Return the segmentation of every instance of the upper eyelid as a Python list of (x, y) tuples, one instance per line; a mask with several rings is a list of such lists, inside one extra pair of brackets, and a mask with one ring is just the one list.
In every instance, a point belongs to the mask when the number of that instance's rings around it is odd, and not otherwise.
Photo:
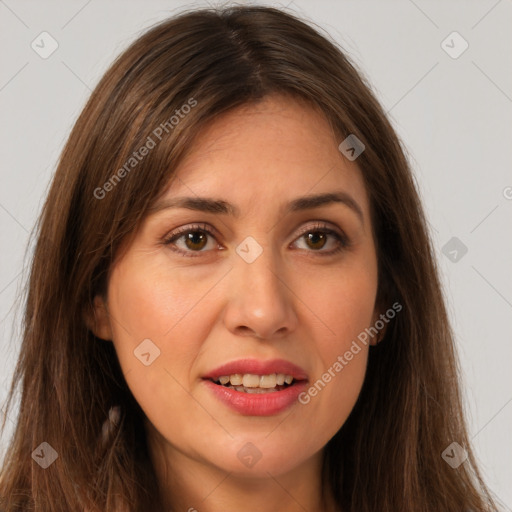
[[(176, 236), (195, 231), (204, 231), (210, 234), (220, 236), (220, 232), (212, 226), (206, 223), (191, 223), (175, 229), (175, 230), (164, 235), (163, 239), (166, 240)], [(313, 220), (314, 225), (305, 225), (303, 229), (299, 232), (303, 234), (309, 230), (318, 229), (329, 229), (335, 232), (340, 231), (339, 236), (345, 236), (344, 231), (333, 223), (329, 221), (321, 220)]]
[(341, 231), (340, 235), (344, 234), (343, 230), (342, 230), (336, 226), (331, 222), (320, 220), (314, 220), (316, 221), (311, 221), (315, 224), (313, 225), (305, 225), (303, 229), (300, 230), (301, 234), (310, 230), (318, 229), (322, 229), (331, 230), (335, 232), (339, 230), (340, 231)]

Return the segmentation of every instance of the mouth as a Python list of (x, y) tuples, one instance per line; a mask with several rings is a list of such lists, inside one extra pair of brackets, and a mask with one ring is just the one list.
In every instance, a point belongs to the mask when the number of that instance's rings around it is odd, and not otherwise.
[(281, 360), (262, 361), (254, 359), (246, 359), (225, 364), (202, 377), (203, 381), (214, 397), (238, 413), (247, 416), (269, 416), (277, 414), (292, 406), (296, 402), (299, 395), (307, 386), (308, 378), (304, 370), (298, 366), (286, 360)]
[(239, 374), (225, 375), (215, 379), (210, 379), (213, 383), (226, 388), (245, 393), (252, 393), (257, 394), (278, 392), (286, 389), (300, 381), (291, 375), (282, 373), (261, 375), (246, 373), (248, 374)]

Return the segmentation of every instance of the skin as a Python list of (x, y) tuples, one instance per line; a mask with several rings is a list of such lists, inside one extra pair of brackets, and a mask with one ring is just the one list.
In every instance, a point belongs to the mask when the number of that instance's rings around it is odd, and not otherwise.
[[(244, 106), (219, 117), (205, 127), (164, 194), (164, 200), (179, 196), (205, 196), (224, 199), (240, 208), (240, 217), (176, 208), (154, 210), (147, 216), (126, 250), (111, 269), (106, 297), (95, 297), (95, 335), (114, 344), (128, 386), (145, 413), (150, 453), (168, 509), (179, 511), (260, 510), (301, 511), (333, 510), (331, 498), (322, 506), (320, 470), (324, 446), (345, 422), (355, 403), (363, 384), (369, 347), (361, 344), (362, 349), (306, 406), (297, 402), (277, 416), (244, 416), (218, 401), (200, 379), (205, 373), (229, 361), (249, 357), (263, 359), (284, 358), (304, 368), (312, 384), (346, 352), (358, 335), (377, 320), (381, 311), (376, 306), (377, 282), (377, 260), (370, 218), (369, 202), (360, 169), (340, 153), (337, 139), (324, 116), (293, 99), (271, 95), (257, 105)], [(345, 204), (333, 203), (304, 211), (283, 214), (283, 205), (299, 196), (344, 190), (361, 206), (363, 221)], [(191, 245), (183, 235), (173, 246), (193, 254), (192, 258), (175, 252), (162, 241), (178, 228), (204, 222), (214, 231), (214, 237), (201, 231)], [(333, 234), (308, 243), (306, 232), (319, 233), (314, 221), (324, 221), (329, 228), (348, 237), (351, 245), (332, 255), (326, 254), (338, 245)], [(234, 250), (248, 235), (254, 238), (264, 251), (254, 262), (248, 263)], [(161, 353), (148, 367), (133, 355), (138, 344), (149, 337)], [(251, 469), (240, 462), (236, 454), (248, 441), (256, 446), (262, 457)]]

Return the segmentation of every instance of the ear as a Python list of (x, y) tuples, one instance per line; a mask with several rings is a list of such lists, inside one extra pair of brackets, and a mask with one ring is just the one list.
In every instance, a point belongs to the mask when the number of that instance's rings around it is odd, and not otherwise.
[[(377, 334), (371, 337), (370, 345), (375, 346), (382, 341), (386, 333), (387, 329), (387, 322), (381, 319), (381, 311), (385, 309), (380, 307), (376, 306), (372, 319), (372, 327), (378, 330)], [(383, 327), (379, 329), (380, 325)]]
[(84, 315), (84, 320), (88, 328), (96, 337), (104, 340), (111, 341), (113, 337), (107, 304), (105, 299), (98, 294), (94, 299), (92, 307), (88, 309)]

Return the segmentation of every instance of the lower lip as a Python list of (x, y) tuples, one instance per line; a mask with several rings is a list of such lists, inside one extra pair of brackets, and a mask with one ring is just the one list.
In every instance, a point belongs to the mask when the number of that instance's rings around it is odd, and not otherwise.
[(248, 393), (237, 391), (234, 389), (219, 385), (210, 380), (204, 380), (205, 384), (214, 394), (218, 399), (234, 410), (244, 415), (253, 416), (269, 416), (278, 414), (286, 409), (296, 402), (300, 393), (305, 390), (307, 383), (306, 381), (297, 382), (283, 390), (265, 393)]

